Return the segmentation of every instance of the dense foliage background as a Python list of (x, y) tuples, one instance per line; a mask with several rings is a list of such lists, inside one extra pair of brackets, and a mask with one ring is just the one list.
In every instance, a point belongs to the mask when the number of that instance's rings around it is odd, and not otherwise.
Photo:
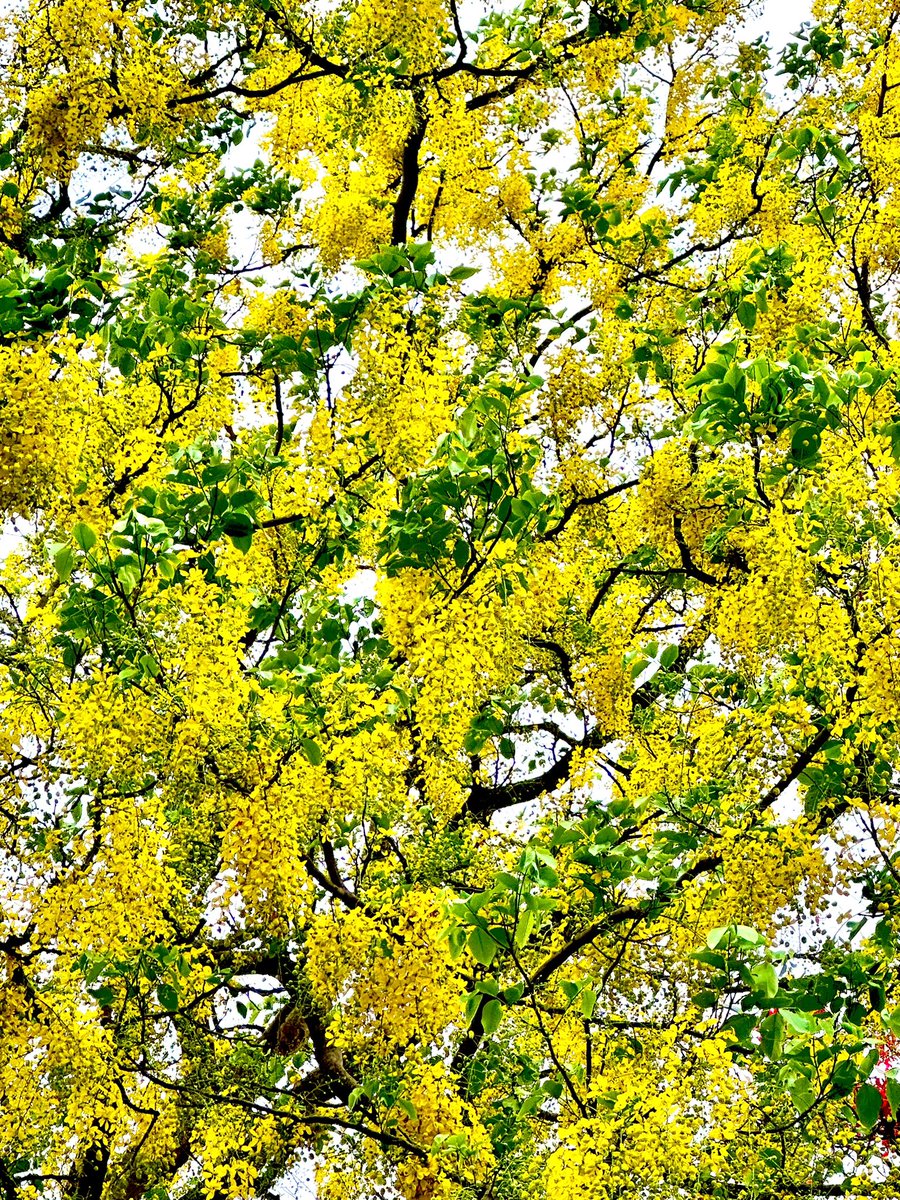
[(6, 14), (0, 85), (0, 496), (9, 550), (0, 568), (0, 1186), (4, 1200), (239, 1200), (313, 1190), (321, 1200), (653, 1200), (897, 1195), (900, 662), (900, 339), (893, 311), (900, 254), (900, 6), (896, 0), (826, 0), (782, 53), (742, 32), (742, 0), (525, 0), (517, 6), (446, 0), (34, 0)]

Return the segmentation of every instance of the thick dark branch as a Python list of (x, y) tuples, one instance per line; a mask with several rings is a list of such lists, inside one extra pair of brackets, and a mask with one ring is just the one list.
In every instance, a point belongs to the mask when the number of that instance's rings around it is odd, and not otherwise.
[(280, 453), (284, 439), (284, 413), (280, 378), (276, 372), (274, 375), (274, 397), (276, 420), (276, 440), (273, 452), (276, 457)]
[(426, 1150), (405, 1138), (397, 1136), (361, 1123), (322, 1113), (297, 1113), (281, 1108), (273, 1108), (265, 1104), (219, 1093), (208, 1092), (175, 1082), (140, 1067), (139, 1071), (144, 1078), (165, 1090), (194, 1097), (199, 1100), (233, 1107), (278, 1121), (287, 1121), (295, 1125), (328, 1128), (338, 1128), (353, 1131), (376, 1142), (380, 1145), (404, 1150), (422, 1161), (427, 1161), (429, 1156)]
[(339, 900), (351, 909), (359, 907), (361, 902), (358, 897), (343, 885), (340, 881), (336, 881), (323, 873), (316, 865), (313, 857), (310, 853), (306, 859), (306, 868), (311, 877), (327, 892)]
[(822, 749), (832, 735), (832, 726), (823, 727), (799, 755), (790, 769), (765, 795), (760, 802), (759, 811), (764, 813), (809, 766), (817, 753)]
[(455, 61), (446, 69), (449, 74), (462, 67), (465, 62), (467, 54), (467, 44), (466, 37), (461, 25), (456, 0), (449, 0), (449, 6), (455, 35), (459, 49)]
[(173, 98), (169, 103), (170, 107), (199, 103), (225, 95), (233, 95), (245, 98), (266, 98), (277, 94), (290, 86), (322, 78), (335, 72), (321, 70), (311, 71), (299, 69), (278, 82), (263, 88), (251, 88), (233, 83), (227, 83), (207, 90)]
[(673, 526), (674, 538), (679, 551), (682, 567), (687, 576), (707, 585), (718, 587), (721, 581), (714, 576), (696, 566), (693, 561), (683, 533), (682, 524), (682, 518), (677, 515), (673, 515)]
[(887, 339), (877, 324), (872, 307), (872, 294), (869, 270), (869, 262), (867, 258), (862, 261), (861, 266), (854, 263), (851, 267), (863, 317), (863, 325), (885, 348), (889, 344)]
[(407, 239), (407, 228), (419, 181), (419, 154), (425, 134), (426, 122), (417, 101), (415, 108), (414, 124), (405, 144), (402, 155), (400, 188), (394, 206), (392, 221), (391, 242), (395, 245), (403, 244)]
[[(529, 364), (532, 368), (536, 367), (540, 359), (547, 349), (557, 341), (561, 329), (556, 333), (546, 335), (536, 347), (529, 360)], [(577, 322), (594, 311), (594, 304), (588, 304), (566, 319), (566, 328), (573, 326)]]
[(585, 615), (587, 623), (590, 624), (600, 605), (618, 578), (626, 568), (623, 562), (610, 569), (607, 577), (598, 589), (587, 610)]
[(637, 485), (640, 481), (636, 478), (621, 482), (593, 496), (579, 496), (572, 499), (566, 506), (558, 522), (552, 527), (543, 533), (538, 540), (543, 541), (553, 540), (566, 526), (576, 511), (582, 507), (601, 504), (616, 495)]
[(94, 1142), (90, 1145), (77, 1167), (71, 1176), (67, 1193), (74, 1200), (101, 1200), (109, 1163), (109, 1147), (105, 1141), (101, 1143)]
[[(569, 777), (574, 749), (601, 749), (610, 739), (610, 735), (596, 726), (581, 741), (570, 743), (553, 764), (538, 776), (502, 785), (473, 784), (468, 797), (462, 808), (449, 823), (449, 829), (457, 828), (468, 815), (483, 819), (491, 814), (516, 804), (530, 802), (562, 785)], [(701, 638), (704, 626), (701, 622), (689, 637), (682, 642), (675, 662), (669, 666), (669, 671), (683, 671), (697, 647), (697, 639)], [(652, 679), (632, 693), (632, 706), (634, 710), (645, 710), (657, 700), (658, 691)], [(541, 645), (541, 639), (531, 639), (533, 644)], [(548, 650), (556, 643), (543, 643)]]
[(589, 945), (602, 935), (628, 922), (638, 923), (658, 909), (659, 900), (652, 900), (639, 904), (624, 906), (609, 913), (597, 921), (588, 926), (545, 959), (532, 974), (529, 979), (529, 987), (534, 988), (545, 982), (554, 974), (556, 970), (581, 949)]
[(460, 70), (480, 79), (500, 79), (505, 78), (509, 81), (503, 86), (470, 99), (466, 106), (469, 111), (480, 109), (497, 100), (508, 98), (522, 86), (540, 79), (548, 69), (557, 69), (570, 58), (571, 54), (580, 47), (606, 37), (615, 37), (623, 32), (615, 20), (607, 20), (605, 15), (600, 15), (596, 30), (592, 31), (588, 25), (558, 42), (557, 50), (563, 52), (553, 59), (547, 54), (538, 56), (532, 63), (522, 67), (500, 65), (488, 67), (470, 63), (454, 64), (435, 75), (437, 79)]
[(528, 643), (538, 649), (544, 650), (554, 655), (560, 665), (560, 669), (563, 679), (568, 686), (572, 687), (573, 682), (572, 673), (572, 660), (568, 652), (556, 641), (539, 637), (531, 637), (527, 639)]
[[(489, 786), (479, 783), (474, 783), (465, 802), (460, 810), (450, 821), (449, 828), (455, 829), (468, 817), (484, 818), (495, 812), (517, 804), (530, 802), (562, 785), (568, 779), (571, 768), (572, 748), (568, 746), (550, 767), (538, 776), (499, 786)], [(592, 746), (597, 749), (603, 742), (602, 736), (596, 731), (578, 745), (582, 748)]]
[[(581, 949), (590, 944), (610, 929), (630, 919), (643, 920), (659, 910), (660, 904), (686, 884), (719, 868), (724, 863), (721, 853), (712, 853), (702, 857), (681, 873), (671, 891), (638, 905), (625, 906), (602, 917), (588, 926), (546, 959), (532, 976), (531, 981), (534, 986), (547, 980), (555, 970)], [(796, 758), (791, 768), (761, 799), (756, 811), (755, 819), (764, 814), (809, 765), (827, 741), (831, 733), (830, 727), (826, 727), (817, 734)]]
[(346, 63), (339, 63), (329, 59), (315, 50), (311, 41), (297, 33), (291, 26), (283, 11), (280, 15), (284, 20), (275, 22), (284, 35), (289, 44), (303, 56), (306, 62), (318, 68), (325, 74), (337, 76), (342, 79), (346, 78), (350, 69)]
[(0, 1194), (1, 1192), (4, 1200), (18, 1200), (18, 1191), (16, 1183), (9, 1171), (3, 1159), (0, 1159)]
[[(256, 529), (268, 529), (310, 521), (309, 513), (297, 513), (274, 517), (257, 522), (255, 526)], [(362, 478), (374, 464), (380, 460), (381, 454), (374, 454), (358, 468), (345, 478), (339, 480), (339, 486), (341, 490), (346, 491), (348, 487)], [(326, 511), (334, 505), (336, 497), (331, 495), (321, 506), (320, 511)]]

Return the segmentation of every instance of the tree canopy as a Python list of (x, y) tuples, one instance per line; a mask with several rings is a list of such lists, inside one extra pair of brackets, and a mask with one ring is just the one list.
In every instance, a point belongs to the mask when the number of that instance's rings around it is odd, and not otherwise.
[(239, 1200), (313, 1193), (322, 1200), (665, 1200), (898, 1195), (900, 1092), (900, 792), (900, 331), (894, 309), (900, 260), (900, 5), (897, 0), (826, 0), (783, 49), (750, 37), (743, 0), (393, 0), (21, 0), (4, 15), (0, 72), (0, 495), (7, 551), (0, 567), (0, 1187), (3, 1200)]

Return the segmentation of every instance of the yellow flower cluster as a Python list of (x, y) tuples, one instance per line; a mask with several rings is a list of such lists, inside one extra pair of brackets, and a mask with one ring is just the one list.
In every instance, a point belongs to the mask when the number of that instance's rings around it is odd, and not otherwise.
[(674, 1196), (717, 1173), (729, 1174), (730, 1145), (748, 1113), (747, 1103), (740, 1098), (740, 1087), (721, 1039), (700, 1040), (692, 1052), (693, 1087), (685, 1086), (685, 1065), (678, 1058), (675, 1029), (646, 1041), (638, 1062), (605, 1072), (593, 1086), (602, 1115), (575, 1120), (560, 1131), (559, 1145), (548, 1158), (544, 1184), (549, 1194), (576, 1200), (616, 1200), (637, 1178), (657, 1196)]
[(458, 1016), (461, 986), (449, 956), (444, 928), (443, 901), (439, 894), (423, 892), (405, 895), (393, 903), (390, 927), (359, 909), (344, 913), (314, 915), (308, 930), (308, 973), (317, 1001), (328, 1010), (341, 998), (341, 1007), (329, 1033), (334, 1043), (352, 1049), (366, 1045), (382, 1055), (407, 1044), (413, 1035), (425, 1046), (438, 1045), (445, 1027)]

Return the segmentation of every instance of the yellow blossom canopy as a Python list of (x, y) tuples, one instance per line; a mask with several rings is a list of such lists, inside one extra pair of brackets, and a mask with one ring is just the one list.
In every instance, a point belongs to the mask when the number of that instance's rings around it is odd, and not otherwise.
[(3, 14), (0, 80), (0, 712), (0, 1198), (12, 1200), (251, 1200), (314, 1194), (322, 1200), (717, 1200), (898, 1195), (900, 1099), (900, 791), (900, 330), (894, 314), (900, 256), (900, 1), (827, 0), (784, 47), (753, 35), (744, 0), (227, 0), (18, 0)]

